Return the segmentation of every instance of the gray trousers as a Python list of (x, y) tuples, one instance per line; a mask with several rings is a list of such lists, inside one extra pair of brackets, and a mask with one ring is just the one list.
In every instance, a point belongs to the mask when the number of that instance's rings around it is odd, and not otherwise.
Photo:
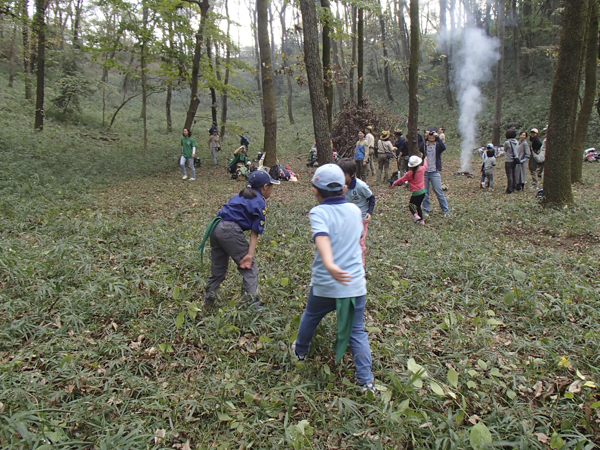
[(227, 273), (230, 256), (238, 266), (238, 270), (243, 278), (242, 292), (245, 296), (245, 300), (250, 301), (254, 300), (257, 294), (258, 280), (258, 266), (254, 258), (250, 269), (243, 269), (239, 268), (239, 264), (243, 257), (248, 254), (249, 244), (240, 226), (234, 222), (221, 221), (216, 227), (210, 237), (211, 249), (211, 273), (206, 285), (206, 292), (205, 299), (212, 301), (217, 296), (217, 292)]
[(216, 165), (217, 165), (217, 157), (218, 153), (217, 148), (219, 147), (213, 146), (211, 149), (211, 155), (213, 159), (213, 164)]
[[(381, 154), (378, 154), (378, 164), (377, 181), (380, 182), (382, 181), (385, 182), (389, 179), (389, 162), (388, 155), (385, 153)], [(384, 172), (384, 176), (383, 181), (381, 178), (382, 172)]]
[(369, 148), (369, 160), (367, 166), (364, 168), (368, 170), (365, 172), (365, 176), (367, 173), (369, 169), (373, 177), (376, 174), (375, 167), (374, 163), (375, 153), (373, 148)]
[(487, 182), (487, 186), (489, 189), (493, 189), (494, 171), (492, 170), (488, 171), (485, 171), (485, 178)]

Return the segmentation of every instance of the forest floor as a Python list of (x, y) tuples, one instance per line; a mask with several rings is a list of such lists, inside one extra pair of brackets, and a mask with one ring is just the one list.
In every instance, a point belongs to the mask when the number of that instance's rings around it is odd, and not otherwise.
[(317, 203), (308, 184), (312, 171), (300, 156), (281, 161), (300, 171), (300, 181), (277, 185), (268, 204), (267, 226), (257, 248), (263, 312), (245, 309), (240, 301), (241, 280), (233, 264), (220, 293), (223, 300), (210, 310), (202, 306), (203, 285), (209, 268), (196, 250), (208, 222), (243, 183), (229, 179), (223, 166), (199, 168), (196, 182), (183, 181), (175, 164), (166, 173), (115, 180), (99, 186), (47, 181), (35, 191), (5, 166), (2, 188), (13, 196), (2, 204), (0, 255), (0, 438), (3, 448), (257, 448), (520, 448), (589, 449), (600, 444), (600, 230), (600, 164), (584, 164), (585, 184), (574, 186), (576, 207), (544, 211), (532, 190), (505, 196), (502, 162), (497, 168), (495, 192), (479, 189), (477, 159), (471, 164), (475, 177), (454, 176), (459, 166), (457, 152), (446, 152), (443, 179), (452, 215), (444, 219), (435, 200), (425, 227), (414, 226), (407, 211), (408, 190), (370, 184), (378, 201), (367, 238), (368, 301), (366, 319), (378, 391), (364, 396), (354, 383), (353, 366), (348, 353), (339, 365), (334, 356), (335, 317), (328, 317), (317, 330), (307, 363), (295, 364), (289, 354), (307, 294), (313, 251), (307, 212)]

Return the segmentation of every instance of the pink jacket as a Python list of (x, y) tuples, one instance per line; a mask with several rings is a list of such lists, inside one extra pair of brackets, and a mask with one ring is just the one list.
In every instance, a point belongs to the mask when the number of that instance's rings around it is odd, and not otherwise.
[(421, 190), (425, 188), (424, 178), (424, 174), (427, 168), (427, 161), (426, 159), (422, 166), (421, 166), (415, 171), (413, 177), (413, 170), (409, 169), (407, 173), (401, 178), (394, 182), (393, 185), (396, 186), (400, 185), (407, 181), (408, 181), (410, 191), (413, 192)]

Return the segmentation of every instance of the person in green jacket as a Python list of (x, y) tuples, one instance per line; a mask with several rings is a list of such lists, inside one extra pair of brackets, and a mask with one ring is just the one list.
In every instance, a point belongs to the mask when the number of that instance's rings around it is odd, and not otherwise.
[(196, 144), (195, 140), (191, 136), (191, 131), (187, 128), (183, 128), (183, 135), (181, 139), (182, 154), (181, 155), (179, 164), (182, 172), (182, 179), (184, 180), (188, 179), (185, 166), (186, 162), (191, 170), (191, 174), (190, 181), (194, 181), (196, 177), (194, 165), (194, 160), (196, 149)]
[(242, 145), (235, 150), (233, 159), (229, 162), (228, 169), (232, 175), (236, 173), (238, 167), (238, 163), (242, 163), (246, 169), (247, 163), (248, 165), (247, 151), (246, 147)]

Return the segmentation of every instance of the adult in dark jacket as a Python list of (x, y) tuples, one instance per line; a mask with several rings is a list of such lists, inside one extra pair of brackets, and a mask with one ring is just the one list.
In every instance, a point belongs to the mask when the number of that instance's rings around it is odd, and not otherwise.
[(419, 147), (420, 152), (423, 154), (423, 158), (427, 157), (428, 165), (424, 177), (426, 193), (422, 204), (422, 208), (426, 215), (430, 213), (430, 183), (436, 195), (441, 209), (444, 216), (449, 215), (449, 209), (446, 197), (443, 192), (441, 179), (442, 163), (441, 154), (446, 148), (445, 144), (439, 139), (435, 128), (430, 128), (426, 134), (426, 140)]
[(505, 134), (506, 140), (504, 144), (505, 158), (505, 170), (507, 178), (507, 186), (505, 194), (511, 194), (515, 189), (515, 170), (520, 170), (520, 160), (518, 157), (518, 143), (516, 139), (516, 133), (515, 129), (509, 128)]
[(541, 182), (541, 179), (544, 167), (543, 155), (540, 157), (540, 153), (542, 146), (542, 142), (539, 136), (539, 132), (537, 128), (532, 128), (530, 131), (530, 135), (531, 149), (532, 155), (528, 162), (529, 169), (532, 179), (532, 186), (530, 186), (530, 189), (538, 189), (538, 178)]
[(398, 170), (403, 173), (407, 170), (407, 162), (409, 157), (408, 146), (407, 142), (403, 135), (402, 131), (397, 130), (394, 132), (396, 140), (394, 144), (396, 151)]

